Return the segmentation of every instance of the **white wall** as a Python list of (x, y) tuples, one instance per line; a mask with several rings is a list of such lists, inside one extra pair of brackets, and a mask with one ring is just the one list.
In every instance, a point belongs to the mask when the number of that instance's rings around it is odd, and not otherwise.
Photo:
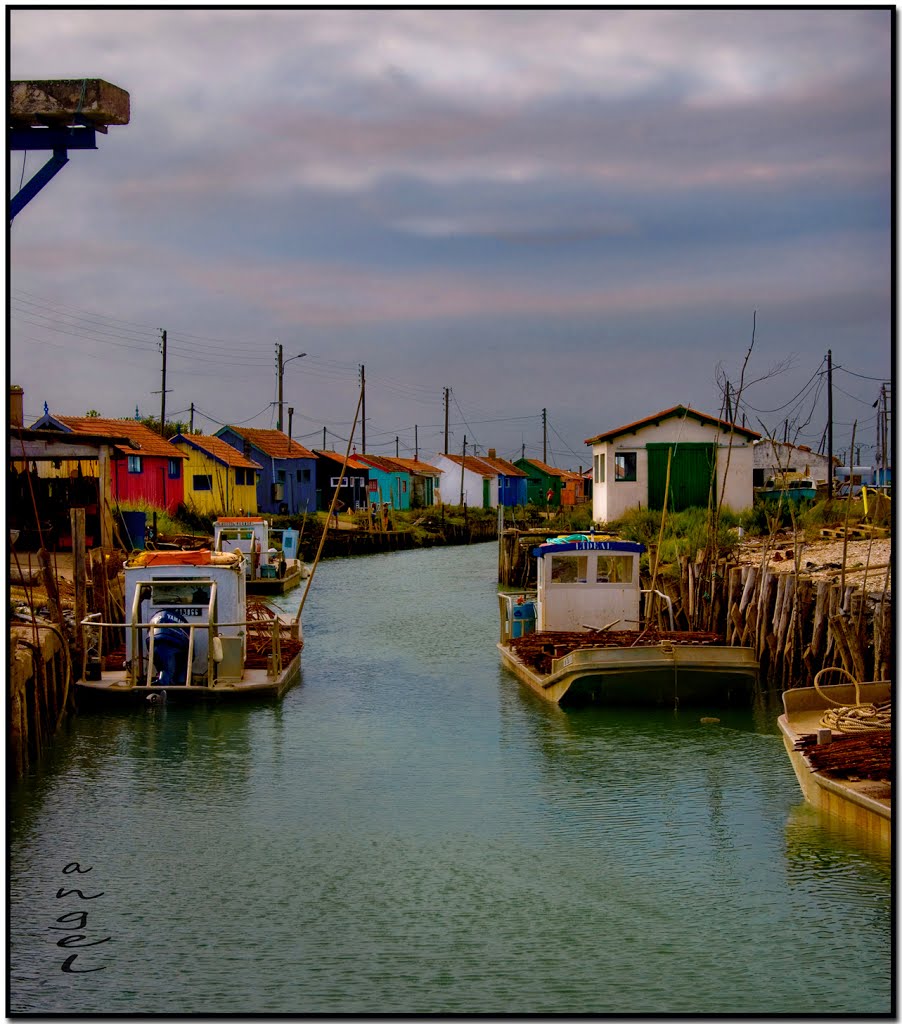
[[(718, 443), (717, 474), (718, 497), (726, 479), (723, 504), (737, 512), (753, 504), (753, 480), (754, 451), (750, 440), (742, 435), (733, 434), (731, 445), (729, 434), (714, 426), (702, 423), (692, 418), (681, 419), (674, 417), (663, 421), (657, 426), (652, 424), (604, 443), (593, 445), (593, 519), (597, 522), (611, 522), (623, 515), (629, 508), (648, 507), (648, 459), (646, 443)], [(615, 455), (633, 451), (636, 455), (636, 481), (615, 481)], [(605, 481), (599, 484), (596, 457), (603, 459)]]
[[(442, 470), (440, 495), (436, 500), (441, 503), (459, 506), (461, 498), (461, 465), (440, 454), (436, 454), (427, 460), (430, 465)], [(483, 507), (483, 476), (467, 469), (463, 473), (464, 503), (469, 507)], [(490, 481), (490, 497), (491, 507), (497, 507), (498, 495), (498, 480), (495, 478)]]
[(825, 482), (830, 479), (830, 461), (827, 455), (821, 455), (811, 451), (807, 451), (790, 444), (763, 439), (754, 444), (754, 468), (764, 470), (764, 477), (774, 476), (779, 472), (789, 470), (814, 477), (815, 480)]

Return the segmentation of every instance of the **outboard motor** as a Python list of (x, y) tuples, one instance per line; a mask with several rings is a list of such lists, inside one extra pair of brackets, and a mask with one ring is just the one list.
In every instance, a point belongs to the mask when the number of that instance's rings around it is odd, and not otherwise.
[(161, 610), (150, 619), (153, 629), (147, 631), (147, 637), (145, 641), (145, 651), (149, 654), (151, 634), (154, 638), (154, 667), (159, 671), (155, 683), (162, 686), (185, 683), (187, 676), (187, 664), (190, 630), (186, 628), (177, 628), (178, 624), (187, 625), (187, 620), (179, 613), (167, 610)]

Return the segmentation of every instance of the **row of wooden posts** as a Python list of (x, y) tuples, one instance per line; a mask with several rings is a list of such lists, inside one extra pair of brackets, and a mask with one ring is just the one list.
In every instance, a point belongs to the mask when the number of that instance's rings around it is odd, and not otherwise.
[(814, 579), (791, 569), (779, 572), (753, 564), (740, 565), (722, 558), (709, 573), (698, 562), (682, 558), (679, 579), (658, 580), (658, 587), (671, 597), (679, 627), (715, 631), (730, 645), (753, 647), (760, 664), (760, 680), (771, 688), (786, 689), (797, 686), (810, 686), (820, 669), (841, 667), (858, 680), (889, 679), (892, 659), (892, 597), (881, 578), (878, 590), (865, 591), (859, 583), (841, 579)]
[[(728, 645), (753, 647), (760, 664), (760, 681), (769, 688), (786, 689), (797, 686), (810, 686), (820, 669), (840, 667), (860, 681), (890, 678), (893, 653), (893, 614), (887, 574), (871, 572), (867, 590), (849, 574), (838, 572), (838, 579), (815, 580), (797, 571), (772, 572), (767, 563), (741, 565), (729, 558), (721, 558), (709, 566), (704, 561), (682, 557), (678, 574), (660, 574), (655, 581), (655, 588), (670, 597), (677, 629), (715, 631)], [(532, 548), (546, 537), (547, 531), (506, 530), (499, 540), (499, 582), (507, 587), (534, 587)], [(652, 612), (661, 628), (670, 628), (663, 611), (662, 602)]]

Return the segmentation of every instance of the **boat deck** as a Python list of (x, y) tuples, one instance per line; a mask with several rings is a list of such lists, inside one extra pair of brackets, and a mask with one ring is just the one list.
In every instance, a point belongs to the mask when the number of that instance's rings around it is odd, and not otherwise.
[(871, 730), (846, 733), (832, 728), (830, 743), (817, 744), (817, 733), (829, 727), (824, 725), (824, 712), (839, 705), (884, 701), (890, 697), (890, 683), (866, 683), (859, 686), (843, 685), (799, 689), (786, 691), (783, 696), (785, 712), (778, 720), (784, 743), (802, 792), (809, 803), (852, 824), (859, 831), (888, 843), (890, 839), (892, 798), (892, 730)]
[(642, 632), (605, 630), (601, 631), (537, 631), (509, 639), (509, 646), (521, 661), (541, 673), (551, 673), (553, 661), (578, 651), (591, 650), (646, 648), (661, 644), (671, 644), (675, 646), (711, 646), (723, 643), (718, 634), (711, 632), (678, 632), (647, 630)]

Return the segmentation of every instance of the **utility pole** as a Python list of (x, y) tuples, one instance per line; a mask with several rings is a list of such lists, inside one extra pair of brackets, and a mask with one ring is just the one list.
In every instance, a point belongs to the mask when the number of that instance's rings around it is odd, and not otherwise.
[(278, 407), (278, 411), (276, 429), (281, 432), (282, 429), (283, 379), (284, 366), (283, 359), (283, 347), (281, 343), (277, 343), (276, 348), (277, 395)]
[(162, 340), (161, 344), (162, 358), (162, 371), (161, 404), (160, 431), (161, 437), (165, 438), (165, 409), (167, 352), (167, 331), (161, 328)]
[(414, 457), (415, 461), (418, 461), (418, 428), (415, 423), (415, 446)]
[(323, 432), (323, 450), (327, 450), (326, 447), (326, 428), (324, 425)]
[(400, 457), (399, 456), (399, 438), (396, 434), (396, 458)]
[(365, 404), (365, 367), (361, 363), (360, 370), (361, 392), (361, 453), (366, 454), (366, 430), (365, 425), (366, 421)]
[(828, 401), (827, 448), (828, 462), (828, 500), (832, 499), (834, 491), (833, 482), (834, 473), (833, 456), (833, 406), (832, 383), (832, 350), (827, 351)]
[(547, 464), (547, 410), (543, 408), (542, 412), (543, 432), (543, 462)]
[(193, 434), (194, 430), (194, 404), (195, 403), (191, 402), (190, 407), (189, 432)]
[(276, 366), (278, 390), (278, 400), (277, 405), (278, 409), (277, 424), (276, 429), (281, 432), (283, 428), (283, 384), (284, 368), (286, 364), (294, 359), (299, 359), (306, 356), (306, 352), (290, 357), (286, 361), (283, 357), (283, 345), (280, 343), (276, 345)]
[(444, 392), (444, 454), (447, 455), (449, 451), (449, 401), (450, 389), (445, 387)]
[(292, 434), (292, 423), (294, 411), (294, 407), (288, 406), (288, 429), (289, 449), (290, 453), (291, 438)]

